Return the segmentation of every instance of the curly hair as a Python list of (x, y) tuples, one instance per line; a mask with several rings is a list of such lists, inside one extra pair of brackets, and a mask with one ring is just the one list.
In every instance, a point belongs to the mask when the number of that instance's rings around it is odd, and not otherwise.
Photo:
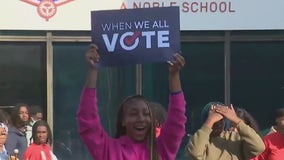
[[(19, 114), (21, 106), (22, 107), (26, 107), (29, 112), (29, 108), (30, 109), (28, 104), (24, 103), (17, 103), (13, 109), (11, 113), (11, 121), (12, 125), (17, 126), (21, 126), (21, 124), (16, 124), (19, 123), (23, 123), (21, 122), (20, 122), (19, 118), (20, 118)], [(25, 126), (28, 122), (29, 121), (25, 122), (23, 121), (25, 124)], [(28, 112), (29, 117), (30, 119), (30, 116)]]

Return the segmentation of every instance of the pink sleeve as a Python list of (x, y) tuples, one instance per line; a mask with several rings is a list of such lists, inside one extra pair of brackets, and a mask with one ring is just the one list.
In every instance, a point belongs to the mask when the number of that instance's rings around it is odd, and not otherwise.
[(82, 92), (79, 107), (77, 113), (77, 118), (79, 129), (79, 134), (82, 140), (90, 153), (94, 159), (105, 159), (104, 154), (107, 148), (109, 138), (107, 134), (104, 130), (100, 122), (97, 105), (96, 89), (92, 89), (88, 88), (85, 87)]
[(160, 136), (158, 137), (157, 142), (158, 150), (162, 158), (163, 159), (170, 160), (175, 159), (176, 155), (178, 151), (183, 138), (185, 134), (185, 124), (187, 119), (185, 115), (185, 107), (186, 103), (184, 97), (183, 92), (178, 92), (180, 93), (170, 95), (170, 99), (167, 117), (167, 119), (163, 125)]

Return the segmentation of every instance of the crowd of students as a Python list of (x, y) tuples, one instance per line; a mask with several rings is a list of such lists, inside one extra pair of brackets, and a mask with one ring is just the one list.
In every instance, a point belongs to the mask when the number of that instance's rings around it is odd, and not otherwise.
[[(98, 52), (98, 48), (95, 44), (91, 44), (85, 56), (89, 69), (85, 85), (82, 91), (77, 116), (80, 136), (94, 160), (174, 160), (179, 149), (182, 139), (185, 135), (185, 125), (186, 121), (185, 110), (186, 104), (180, 80), (180, 72), (185, 64), (185, 60), (181, 55), (177, 53), (173, 55), (173, 60), (168, 64), (169, 82), (169, 104), (167, 113), (160, 122), (158, 117), (153, 106), (143, 95), (135, 95), (127, 97), (120, 105), (117, 117), (117, 128), (116, 136), (112, 137), (108, 135), (101, 124), (98, 109), (97, 100), (97, 93), (96, 84), (99, 71), (99, 63), (100, 57)], [(199, 130), (191, 137), (186, 148), (188, 152), (189, 159), (198, 160), (282, 160), (284, 156), (284, 108), (277, 110), (276, 122), (277, 122), (276, 132), (266, 136), (263, 138), (259, 133), (252, 116), (243, 109), (239, 108), (235, 108), (233, 105), (227, 106), (219, 102), (210, 102), (204, 108), (201, 115), (203, 124)]]
[(57, 159), (51, 150), (50, 146), (52, 143), (52, 134), (49, 126), (47, 122), (43, 120), (43, 113), (40, 106), (33, 106), (29, 107), (29, 105), (23, 103), (19, 103), (14, 106), (10, 114), (4, 110), (0, 110), (0, 160), (55, 160)]
[[(185, 64), (185, 59), (178, 53), (173, 54), (173, 59), (168, 65), (169, 97), (168, 111), (165, 111), (163, 106), (158, 103), (149, 101), (142, 95), (133, 95), (125, 98), (118, 107), (116, 131), (115, 137), (109, 136), (102, 126), (99, 115), (97, 101), (97, 80), (99, 73), (99, 63), (100, 57), (98, 53), (98, 48), (95, 44), (91, 44), (85, 55), (86, 61), (89, 67), (85, 84), (81, 94), (80, 103), (77, 112), (78, 132), (87, 149), (94, 160), (175, 160), (183, 138), (186, 136), (185, 127), (187, 118), (185, 114), (186, 108), (185, 96), (182, 89), (180, 77), (180, 73)], [(271, 132), (263, 137), (260, 133), (257, 123), (254, 119), (244, 108), (236, 107), (232, 105), (228, 106), (220, 102), (211, 102), (204, 106), (201, 115), (202, 126), (190, 138), (186, 147), (188, 154), (188, 159), (199, 160), (282, 160), (284, 156), (284, 108), (279, 108), (275, 114), (275, 120), (276, 124)], [(53, 138), (51, 130), (47, 122), (43, 120), (43, 113), (38, 105), (30, 107), (26, 104), (20, 103), (15, 105), (10, 115), (3, 110), (0, 110), (0, 160), (57, 160), (56, 156), (52, 152), (51, 147)]]

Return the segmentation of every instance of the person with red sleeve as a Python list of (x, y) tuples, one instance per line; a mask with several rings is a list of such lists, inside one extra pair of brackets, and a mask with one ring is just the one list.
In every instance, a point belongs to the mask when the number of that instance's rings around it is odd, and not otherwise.
[(283, 160), (284, 158), (284, 108), (281, 108), (276, 110), (276, 115), (275, 113), (276, 118), (276, 122), (277, 132), (273, 133), (270, 134), (264, 137), (263, 140), (265, 144), (265, 148), (264, 152), (263, 152), (255, 158), (252, 160)]
[(52, 133), (50, 128), (47, 122), (43, 120), (38, 120), (33, 126), (32, 131), (32, 135), (33, 143), (31, 143), (24, 153), (23, 158), (22, 160), (50, 160), (57, 159), (54, 155), (52, 151), (50, 146), (52, 143)]

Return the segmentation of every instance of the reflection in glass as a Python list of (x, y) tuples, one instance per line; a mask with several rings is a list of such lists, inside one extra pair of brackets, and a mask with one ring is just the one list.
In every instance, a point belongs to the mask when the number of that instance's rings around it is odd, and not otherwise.
[(45, 65), (46, 67), (45, 43), (24, 43), (9, 42), (5, 43), (1, 43), (0, 46), (0, 106), (12, 106), (20, 102), (26, 103), (30, 105), (34, 105), (32, 104), (43, 106), (44, 110), (46, 110), (46, 72)]
[(274, 117), (272, 117), (272, 114), (275, 109), (284, 106), (283, 102), (284, 92), (284, 74), (283, 70), (284, 66), (283, 59), (284, 61), (284, 42), (241, 42), (239, 43), (233, 43), (231, 48), (232, 50), (232, 66), (231, 72), (232, 80), (231, 87), (232, 103), (239, 106), (244, 108), (255, 117), (260, 126), (261, 129), (270, 128), (274, 123)]
[[(88, 153), (80, 139), (77, 130), (76, 112), (78, 107), (81, 91), (85, 82), (87, 67), (85, 60), (85, 52), (87, 51), (89, 44), (81, 43), (59, 43), (54, 45), (54, 123), (54, 152), (59, 158), (69, 160), (76, 160), (81, 159), (86, 160), (91, 159)], [(123, 98), (131, 94), (135, 94), (135, 84), (136, 86), (135, 71), (136, 67), (135, 66), (130, 66), (110, 68), (101, 68), (99, 75), (97, 88), (98, 92), (98, 98), (99, 112), (102, 124), (111, 137), (115, 132), (117, 110), (119, 105)]]
[[(181, 73), (181, 78), (182, 86), (185, 96), (187, 103), (186, 113), (188, 118), (186, 126), (186, 130), (188, 134), (193, 134), (200, 126), (200, 118), (201, 110), (205, 104), (211, 101), (224, 101), (224, 43), (182, 43), (182, 53), (186, 61), (186, 64)], [(149, 64), (143, 66), (143, 94), (147, 96), (150, 100), (158, 102), (167, 108), (168, 102), (168, 75), (167, 64), (160, 63), (158, 64)], [(188, 141), (188, 136), (185, 136), (179, 152), (177, 156), (176, 160), (188, 159), (187, 152), (186, 154), (184, 148)]]

